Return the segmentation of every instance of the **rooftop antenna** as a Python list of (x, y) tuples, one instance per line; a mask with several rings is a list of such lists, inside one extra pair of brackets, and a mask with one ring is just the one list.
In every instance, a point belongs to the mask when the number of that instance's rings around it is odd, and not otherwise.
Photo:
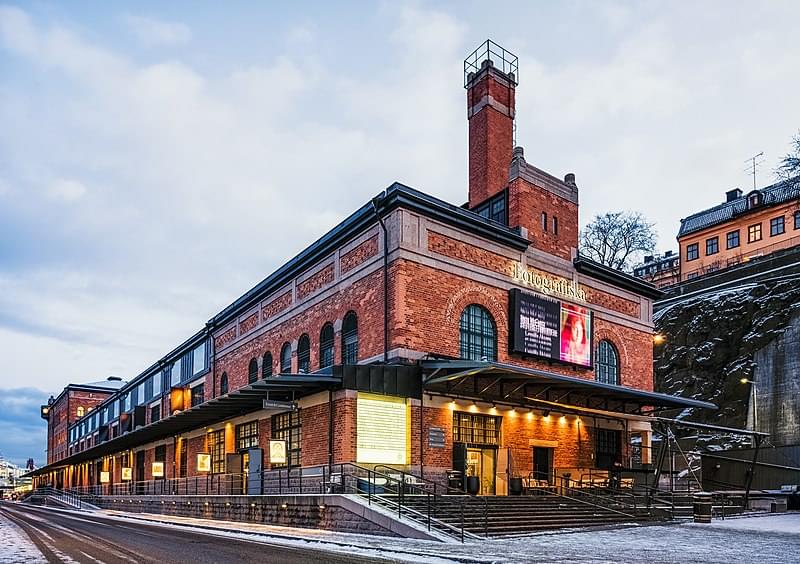
[(756, 180), (756, 173), (758, 168), (764, 161), (763, 155), (764, 155), (763, 151), (745, 160), (748, 165), (745, 169), (745, 172), (751, 173), (753, 178), (753, 189), (756, 190), (757, 189)]

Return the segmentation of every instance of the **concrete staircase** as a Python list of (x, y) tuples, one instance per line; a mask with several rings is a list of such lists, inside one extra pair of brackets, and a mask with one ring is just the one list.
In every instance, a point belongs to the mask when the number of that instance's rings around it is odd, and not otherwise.
[[(551, 494), (515, 497), (505, 496), (471, 497), (467, 496), (439, 496), (433, 515), (438, 521), (446, 523), (459, 531), (463, 523), (464, 531), (472, 535), (493, 537), (526, 534), (543, 531), (566, 528), (577, 528), (647, 521), (650, 515), (646, 508), (614, 510), (577, 499)], [(424, 496), (405, 496), (403, 505), (424, 513), (427, 509), (427, 501)]]

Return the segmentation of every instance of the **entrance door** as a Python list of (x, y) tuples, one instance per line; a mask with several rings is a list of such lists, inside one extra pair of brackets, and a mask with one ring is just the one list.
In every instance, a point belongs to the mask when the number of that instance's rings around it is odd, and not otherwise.
[(533, 461), (534, 479), (541, 480), (545, 480), (549, 483), (551, 483), (553, 452), (554, 448), (544, 447), (533, 447)]
[(488, 448), (467, 448), (466, 471), (466, 477), (477, 477), (479, 480), (479, 495), (494, 495), (496, 484), (496, 449)]
[(144, 483), (145, 473), (145, 452), (144, 450), (136, 452), (135, 457), (135, 480), (137, 483), (137, 493), (141, 494), (144, 493), (144, 489), (145, 485)]

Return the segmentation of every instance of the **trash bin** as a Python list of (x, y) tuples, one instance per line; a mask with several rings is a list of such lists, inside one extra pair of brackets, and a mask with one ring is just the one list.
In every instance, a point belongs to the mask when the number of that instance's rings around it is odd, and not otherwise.
[(513, 496), (517, 496), (522, 495), (523, 487), (522, 477), (512, 477), (509, 481), (509, 494)]
[(478, 476), (467, 476), (467, 493), (471, 495), (477, 495), (480, 490), (480, 480)]
[(711, 493), (700, 492), (693, 495), (693, 508), (694, 522), (699, 523), (711, 523), (713, 506)]
[(464, 489), (463, 479), (462, 472), (457, 470), (451, 470), (447, 472), (448, 487), (453, 489), (462, 490)]

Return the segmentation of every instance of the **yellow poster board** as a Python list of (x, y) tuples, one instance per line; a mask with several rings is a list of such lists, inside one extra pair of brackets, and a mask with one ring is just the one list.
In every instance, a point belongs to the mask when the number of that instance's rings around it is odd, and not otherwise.
[(152, 477), (164, 477), (164, 462), (152, 462)]
[(106, 471), (101, 471), (100, 476), (100, 481), (103, 485), (104, 484), (110, 483), (110, 472)]
[(206, 453), (198, 453), (197, 456), (197, 472), (211, 472), (211, 455)]
[(121, 479), (124, 481), (131, 481), (132, 479), (132, 468), (128, 467), (123, 467), (121, 471)]
[(410, 409), (405, 398), (398, 398), (373, 394), (359, 393), (357, 400), (357, 463), (377, 463), (402, 465), (410, 463)]

